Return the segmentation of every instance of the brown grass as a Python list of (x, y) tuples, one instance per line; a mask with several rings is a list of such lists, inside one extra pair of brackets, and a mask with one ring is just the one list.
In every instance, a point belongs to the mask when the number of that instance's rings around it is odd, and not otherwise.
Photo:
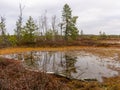
[(21, 63), (19, 62), (18, 62), (11, 60), (5, 60), (1, 59), (0, 62), (0, 72), (1, 70), (0, 77), (0, 90), (70, 90), (67, 86), (67, 85), (62, 82), (54, 76), (50, 75), (48, 75), (45, 73), (39, 72), (35, 72), (29, 71), (22, 67)]
[[(0, 90), (120, 90), (120, 76), (117, 77), (107, 78), (104, 79), (104, 82), (100, 83), (95, 81), (88, 82), (88, 81), (68, 80), (64, 78), (60, 78), (53, 75), (49, 75), (45, 73), (29, 71), (24, 68), (21, 64), (20, 61), (16, 61), (7, 59), (0, 59)], [(118, 48), (112, 48), (94, 47), (78, 47), (70, 46), (72, 47), (48, 48), (24, 48), (26, 47), (20, 48), (12, 48), (2, 49), (0, 50), (0, 54), (7, 54), (12, 53), (23, 52), (35, 50), (46, 51), (56, 51), (73, 50), (84, 50), (84, 51), (93, 53), (99, 55), (106, 56), (107, 54), (107, 57), (112, 55), (117, 52), (117, 53), (120, 52), (120, 49)], [(119, 54), (120, 56), (120, 53)]]
[[(36, 51), (64, 51), (75, 50), (79, 50), (92, 51), (92, 52), (97, 50), (98, 51), (106, 50), (106, 47), (94, 47), (80, 46), (68, 46), (66, 47), (34, 47), (36, 48), (30, 47), (22, 47), (10, 48), (6, 48), (0, 49), (0, 55), (6, 54), (17, 53), (31, 51), (35, 50)], [(120, 48), (111, 48), (113, 47), (109, 48), (111, 47), (107, 48), (107, 50), (111, 51), (115, 51), (118, 50), (116, 51), (120, 50)]]
[(26, 70), (21, 64), (19, 61), (17, 61), (6, 59), (0, 59), (0, 72), (1, 70), (0, 77), (0, 90), (120, 90), (120, 76), (111, 78), (104, 78), (104, 82), (100, 83), (96, 81), (87, 81), (71, 80), (62, 77), (58, 77), (54, 75), (49, 75), (45, 73), (30, 71)]
[(16, 53), (23, 52), (36, 50), (39, 51), (60, 51), (73, 50), (80, 50), (86, 48), (88, 47), (86, 47), (72, 46), (68, 47), (53, 47), (55, 48), (51, 47), (39, 47), (35, 48), (29, 47), (22, 47), (18, 48), (20, 47), (16, 48), (8, 48), (0, 49), (0, 54), (5, 54)]

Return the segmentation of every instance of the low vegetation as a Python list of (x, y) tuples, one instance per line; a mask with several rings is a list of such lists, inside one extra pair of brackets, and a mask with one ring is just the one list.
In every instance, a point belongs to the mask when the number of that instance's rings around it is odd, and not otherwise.
[[(100, 34), (98, 35), (88, 35), (83, 33), (83, 30), (79, 33), (80, 30), (76, 27), (77, 17), (72, 15), (72, 11), (68, 4), (65, 4), (63, 8), (62, 15), (62, 21), (58, 22), (57, 23), (56, 16), (52, 16), (51, 24), (49, 27), (48, 25), (50, 22), (47, 21), (47, 17), (45, 13), (40, 19), (39, 25), (37, 25), (32, 17), (30, 15), (29, 17), (24, 26), (23, 24), (22, 9), (21, 4), (20, 6), (20, 14), (18, 19), (16, 23), (16, 28), (13, 30), (15, 31), (13, 35), (11, 35), (7, 34), (6, 27), (5, 18), (1, 16), (0, 23), (0, 54), (5, 54), (23, 52), (35, 50), (51, 51), (76, 50), (83, 50), (89, 52), (96, 53), (97, 55), (101, 54), (102, 55), (109, 56), (113, 55), (114, 51), (113, 49), (108, 52), (109, 54), (106, 55), (106, 53), (102, 51), (103, 52), (99, 51), (100, 49), (104, 49), (104, 51), (106, 47), (120, 47), (120, 35), (106, 35), (105, 32), (100, 32)], [(88, 81), (72, 80), (54, 75), (46, 74), (45, 72), (37, 71), (32, 71), (25, 69), (22, 65), (20, 61), (17, 61), (4, 58), (0, 58), (0, 90), (120, 90), (120, 75), (119, 77), (107, 78), (103, 80), (105, 81), (101, 83), (96, 81)], [(99, 47), (99, 50), (97, 48), (95, 47)], [(100, 48), (103, 47), (105, 48)]]
[(0, 61), (0, 72), (1, 70), (0, 77), (0, 90), (32, 90), (120, 90), (120, 77), (115, 77), (107, 79), (107, 78), (103, 80), (105, 81), (101, 83), (96, 81), (86, 81), (72, 80), (61, 77), (54, 75), (50, 75), (43, 72), (34, 71), (30, 71), (24, 68), (20, 62), (18, 61), (17, 61), (6, 59), (1, 58)]
[(22, 66), (20, 63), (21, 62), (5, 59), (0, 59), (0, 72), (1, 70), (0, 77), (0, 90), (70, 90), (68, 86), (63, 82), (59, 80), (59, 79), (54, 76), (48, 75), (43, 72), (34, 72), (27, 70), (23, 67)]

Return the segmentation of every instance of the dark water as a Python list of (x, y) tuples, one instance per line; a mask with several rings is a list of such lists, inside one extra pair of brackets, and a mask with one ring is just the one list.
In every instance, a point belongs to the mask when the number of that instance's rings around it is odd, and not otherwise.
[(25, 67), (30, 69), (43, 71), (48, 72), (54, 72), (56, 74), (64, 76), (73, 79), (71, 78), (80, 79), (94, 79), (99, 81), (102, 82), (102, 78), (105, 77), (110, 77), (117, 76), (119, 74), (117, 70), (116, 69), (120, 68), (120, 62), (118, 61), (113, 60), (114, 57), (110, 58), (105, 58), (91, 54), (92, 53), (87, 53), (83, 51), (76, 51), (56, 52), (51, 51), (47, 52), (43, 51), (33, 51), (29, 52), (16, 54), (6, 55), (2, 56), (4, 57), (17, 60), (22, 60)]

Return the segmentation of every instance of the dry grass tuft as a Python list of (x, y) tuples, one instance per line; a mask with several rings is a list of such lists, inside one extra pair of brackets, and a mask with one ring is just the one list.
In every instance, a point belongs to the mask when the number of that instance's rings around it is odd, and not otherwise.
[[(17, 53), (31, 51), (35, 50), (36, 51), (64, 51), (75, 50), (79, 50), (92, 51), (92, 52), (98, 50), (96, 51), (101, 51), (105, 50), (107, 49), (105, 47), (94, 47), (80, 46), (68, 46), (64, 47), (34, 47), (36, 48), (30, 47), (20, 47), (16, 48), (18, 47), (14, 48), (8, 48), (0, 49), (0, 56), (2, 54), (6, 54)], [(106, 50), (112, 51), (114, 51), (119, 50), (120, 52), (120, 49), (118, 48), (114, 49), (116, 48), (107, 48), (108, 49)]]

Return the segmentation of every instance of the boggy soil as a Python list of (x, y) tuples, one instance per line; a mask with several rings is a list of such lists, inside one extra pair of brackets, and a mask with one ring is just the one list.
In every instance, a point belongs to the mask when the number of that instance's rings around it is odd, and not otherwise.
[(67, 85), (66, 83), (65, 85), (65, 81), (59, 80), (60, 79), (56, 77), (51, 75), (48, 75), (43, 72), (37, 72), (26, 70), (19, 61), (12, 60), (6, 59), (2, 59), (4, 58), (0, 59), (0, 90), (70, 90), (70, 89)]

